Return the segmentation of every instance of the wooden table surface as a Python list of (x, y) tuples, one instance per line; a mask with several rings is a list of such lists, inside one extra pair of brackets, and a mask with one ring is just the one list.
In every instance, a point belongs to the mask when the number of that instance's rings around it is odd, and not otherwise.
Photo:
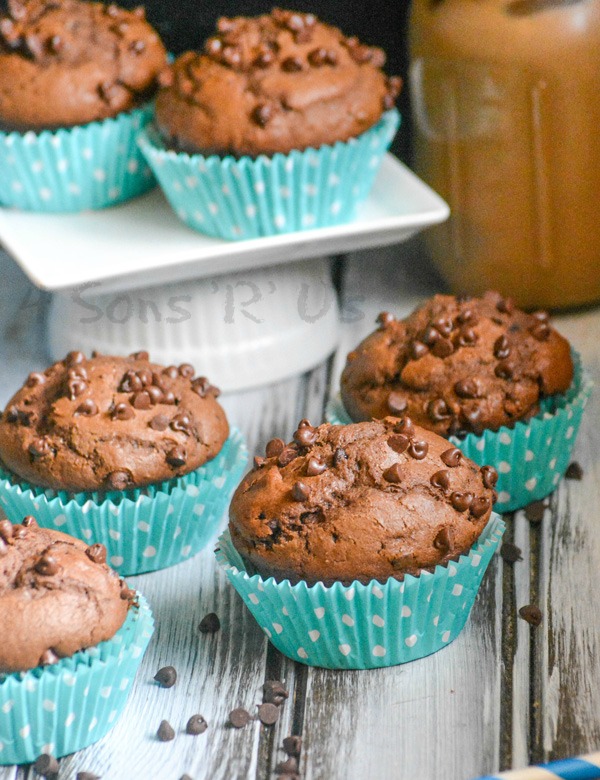
[[(466, 780), (503, 768), (600, 749), (600, 613), (596, 578), (600, 569), (600, 394), (596, 392), (587, 408), (574, 456), (584, 468), (583, 481), (563, 481), (551, 498), (543, 523), (530, 524), (522, 511), (508, 516), (507, 537), (523, 549), (524, 560), (510, 566), (497, 557), (492, 563), (465, 630), (453, 644), (431, 657), (387, 670), (340, 672), (309, 668), (285, 659), (271, 646), (215, 564), (211, 546), (195, 559), (164, 571), (131, 579), (151, 603), (157, 626), (125, 712), (113, 731), (101, 742), (61, 762), (60, 778), (75, 778), (76, 771), (87, 770), (108, 780), (143, 778), (178, 780), (185, 772), (196, 780), (268, 780), (282, 755), (281, 740), (291, 733), (303, 735), (301, 777), (311, 780)], [(442, 285), (423, 270), (416, 242), (334, 261), (334, 273), (342, 296), (343, 338), (337, 355), (310, 373), (260, 390), (223, 397), (230, 420), (244, 432), (251, 453), (261, 452), (271, 437), (289, 439), (300, 417), (320, 422), (328, 396), (335, 390), (346, 352), (373, 327), (375, 315), (384, 308), (400, 315)], [(4, 404), (30, 370), (45, 367), (44, 313), (48, 299), (31, 287), (10, 260), (0, 254), (0, 405)], [(261, 685), (267, 679), (284, 679), (291, 694), (274, 729), (254, 723), (239, 731), (226, 726), (228, 714), (235, 707), (253, 708), (261, 699)], [(589, 373), (600, 380), (600, 308), (557, 317), (556, 324), (582, 354)], [(516, 616), (519, 606), (537, 602), (544, 613), (543, 624), (535, 630)], [(173, 664), (180, 675), (174, 689), (161, 689), (151, 681), (157, 668)], [(212, 637), (197, 633), (198, 621), (210, 611), (218, 612), (223, 629)], [(188, 716), (200, 712), (210, 724), (206, 734), (192, 738), (183, 732)], [(154, 736), (163, 717), (178, 732), (175, 741), (161, 744)], [(13, 780), (34, 776), (28, 768), (0, 768), (0, 780)]]

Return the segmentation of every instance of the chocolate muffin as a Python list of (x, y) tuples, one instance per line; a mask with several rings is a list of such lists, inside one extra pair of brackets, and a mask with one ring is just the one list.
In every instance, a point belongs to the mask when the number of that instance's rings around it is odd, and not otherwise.
[(232, 498), (229, 527), (233, 544), (248, 564), (262, 576), (295, 582), (322, 583), (401, 579), (407, 574), (415, 575), (457, 558), (472, 547), (490, 519), (497, 475), (493, 468), (476, 466), (446, 440), (413, 424), (408, 416), (341, 426), (323, 424), (315, 428), (303, 419), (290, 445), (276, 439), (267, 445), (267, 459), (257, 458), (255, 468), (243, 481)]
[(126, 357), (96, 355), (88, 359), (80, 352), (73, 352), (41, 373), (32, 373), (24, 385), (9, 402), (0, 420), (0, 459), (10, 471), (33, 485), (74, 492), (124, 490), (164, 481), (195, 471), (219, 452), (228, 436), (229, 429), (225, 413), (216, 399), (220, 392), (204, 377), (194, 378), (194, 367), (188, 364), (164, 367), (150, 362), (146, 351)]
[(57, 531), (39, 528), (33, 517), (26, 517), (21, 525), (13, 525), (7, 520), (0, 520), (0, 665), (0, 673), (23, 671), (42, 665), (46, 666), (113, 637), (123, 624), (135, 594), (106, 564), (106, 550), (101, 544), (91, 546)]
[(185, 52), (173, 65), (171, 83), (159, 92), (156, 108), (157, 123), (166, 142), (176, 150), (237, 156), (282, 153), (344, 141), (359, 135), (377, 123), (384, 110), (392, 108), (401, 88), (400, 79), (386, 77), (381, 69), (386, 60), (382, 50), (363, 45), (355, 38), (347, 38), (338, 29), (318, 21), (314, 15), (275, 9), (271, 13), (254, 18), (220, 18), (215, 35), (206, 42), (203, 53)]
[(78, 125), (115, 116), (148, 100), (155, 92), (158, 76), (166, 66), (166, 51), (156, 32), (146, 21), (143, 8), (128, 12), (116, 6), (78, 0), (8, 0), (8, 12), (0, 17), (0, 126), (6, 130), (37, 130)]
[(443, 435), (481, 434), (485, 429), (495, 430), (529, 418), (538, 412), (540, 399), (568, 390), (573, 380), (573, 365), (569, 343), (551, 326), (547, 312), (523, 313), (511, 301), (494, 292), (488, 292), (481, 298), (460, 299), (449, 295), (437, 295), (427, 301), (404, 320), (396, 320), (391, 314), (383, 313), (378, 318), (379, 328), (364, 340), (349, 354), (341, 379), (341, 396), (348, 414), (355, 421), (384, 417), (389, 414), (408, 414), (416, 423)]

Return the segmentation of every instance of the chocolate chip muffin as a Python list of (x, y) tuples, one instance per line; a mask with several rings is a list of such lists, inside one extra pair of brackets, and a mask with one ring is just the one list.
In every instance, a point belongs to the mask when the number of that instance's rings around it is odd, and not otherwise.
[(116, 6), (78, 0), (8, 0), (8, 12), (0, 17), (0, 126), (7, 130), (37, 130), (78, 125), (115, 116), (144, 102), (154, 94), (159, 74), (166, 66), (166, 51), (156, 32), (145, 20), (144, 10), (125, 11)]
[(57, 531), (40, 528), (33, 517), (26, 517), (21, 524), (13, 525), (7, 520), (0, 520), (0, 665), (0, 673), (16, 672), (53, 664), (63, 658), (112, 638), (123, 624), (135, 594), (106, 564), (106, 549), (98, 543), (91, 546)]
[(233, 543), (240, 554), (262, 576), (295, 582), (322, 583), (401, 579), (407, 574), (417, 575), (460, 556), (474, 544), (489, 520), (495, 496), (496, 471), (490, 467), (477, 467), (446, 440), (415, 425), (409, 417), (386, 419), (342, 426), (323, 424), (315, 428), (303, 419), (290, 445), (276, 439), (267, 444), (267, 459), (257, 458), (254, 469), (243, 481), (232, 498), (229, 527)]
[(529, 418), (538, 412), (541, 398), (568, 391), (573, 379), (573, 365), (569, 343), (551, 326), (547, 312), (523, 313), (511, 301), (494, 292), (488, 292), (481, 298), (460, 299), (447, 295), (435, 295), (404, 320), (396, 320), (391, 314), (383, 313), (378, 318), (379, 328), (358, 345), (349, 355), (341, 379), (342, 400), (349, 415), (355, 421), (384, 417), (389, 414), (408, 414), (416, 423), (443, 435), (481, 434), (485, 429), (495, 430)]
[(186, 52), (174, 63), (170, 84), (159, 92), (156, 109), (157, 124), (166, 142), (175, 149), (192, 153), (231, 155), (237, 156), (282, 153), (344, 141), (359, 135), (377, 123), (384, 111), (393, 107), (401, 87), (400, 79), (386, 77), (382, 70), (386, 58), (382, 50), (363, 45), (355, 38), (347, 38), (338, 29), (318, 21), (314, 15), (275, 9), (271, 13), (254, 18), (220, 18), (215, 35), (206, 42), (203, 53)]
[(41, 373), (32, 373), (24, 385), (9, 402), (0, 420), (0, 459), (10, 471), (33, 485), (72, 492), (125, 490), (168, 480), (196, 470), (219, 452), (228, 436), (229, 428), (224, 411), (216, 399), (220, 392), (203, 377), (196, 378), (193, 366), (186, 364), (166, 368), (150, 362), (146, 351), (126, 357), (96, 355), (88, 360), (82, 352), (73, 352)]

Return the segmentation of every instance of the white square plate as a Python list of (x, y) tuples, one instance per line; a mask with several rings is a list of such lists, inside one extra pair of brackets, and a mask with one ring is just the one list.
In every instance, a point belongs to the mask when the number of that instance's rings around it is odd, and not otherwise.
[(0, 241), (36, 286), (49, 291), (66, 290), (91, 283), (98, 293), (149, 286), (261, 267), (400, 242), (427, 226), (442, 222), (450, 215), (448, 205), (404, 165), (389, 153), (385, 158), (371, 193), (354, 222), (340, 226), (315, 229), (272, 237), (233, 242), (208, 237), (192, 230), (179, 221), (158, 189), (129, 203), (101, 211), (62, 215), (30, 213), (0, 208)]

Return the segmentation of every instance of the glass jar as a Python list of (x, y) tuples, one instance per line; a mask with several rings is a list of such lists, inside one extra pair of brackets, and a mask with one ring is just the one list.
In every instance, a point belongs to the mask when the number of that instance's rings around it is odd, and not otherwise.
[(452, 216), (446, 224), (427, 232), (427, 242), (434, 262), (456, 292), (478, 294), (491, 287), (513, 297), (521, 306), (558, 308), (600, 301), (600, 0), (413, 0), (410, 31), (411, 85), (416, 170), (451, 206)]

